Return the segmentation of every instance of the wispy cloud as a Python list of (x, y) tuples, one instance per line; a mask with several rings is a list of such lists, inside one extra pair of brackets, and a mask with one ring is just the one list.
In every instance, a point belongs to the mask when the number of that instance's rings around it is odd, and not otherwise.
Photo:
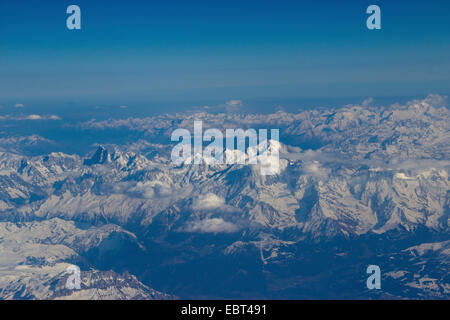
[(230, 107), (242, 107), (244, 105), (242, 100), (230, 100), (226, 102), (226, 106), (227, 105)]
[(208, 218), (210, 219), (199, 220), (188, 223), (182, 231), (188, 232), (197, 233), (232, 233), (238, 231), (239, 229), (235, 224), (226, 221), (221, 218)]
[(369, 107), (372, 103), (375, 100), (371, 97), (369, 98), (368, 98), (364, 100), (363, 101), (361, 104), (361, 106), (365, 107)]
[(236, 100), (230, 100), (226, 102), (226, 111), (229, 113), (237, 112), (241, 110), (244, 105), (243, 101), (235, 99)]
[(133, 197), (138, 198), (145, 199), (149, 200), (158, 197), (169, 197), (173, 194), (173, 190), (170, 186), (157, 181), (158, 182), (149, 181), (151, 182), (139, 182), (135, 183), (129, 182), (124, 182), (114, 185), (113, 189), (114, 193), (122, 194), (126, 194)]
[(8, 115), (3, 116), (1, 119), (8, 120), (16, 121), (31, 120), (50, 120), (59, 121), (63, 119), (60, 116), (56, 115), (44, 115), (34, 114), (30, 114), (28, 115), (22, 115), (18, 116)]
[(28, 120), (41, 120), (42, 118), (42, 116), (34, 114), (30, 115), (29, 115), (25, 118)]

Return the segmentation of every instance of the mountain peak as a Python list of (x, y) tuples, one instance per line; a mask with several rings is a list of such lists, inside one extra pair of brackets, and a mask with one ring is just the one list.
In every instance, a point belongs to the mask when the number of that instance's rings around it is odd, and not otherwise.
[(90, 166), (96, 164), (103, 164), (109, 160), (109, 154), (107, 149), (102, 146), (99, 146), (98, 148), (91, 158), (87, 159), (84, 160), (84, 164)]

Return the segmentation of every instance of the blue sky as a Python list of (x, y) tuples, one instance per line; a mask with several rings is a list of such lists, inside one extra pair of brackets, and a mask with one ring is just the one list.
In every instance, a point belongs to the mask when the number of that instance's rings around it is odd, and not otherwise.
[[(430, 93), (448, 94), (450, 86), (450, 1), (444, 1), (232, 1), (102, 1), (98, 0), (44, 1), (2, 0), (0, 4), (0, 100), (53, 99), (116, 99), (124, 103), (128, 100), (153, 100), (254, 99), (368, 97), (423, 95)], [(379, 4), (382, 12), (382, 30), (370, 31), (365, 27), (366, 17), (365, 10), (369, 4)], [(66, 7), (71, 4), (78, 4), (82, 11), (82, 31), (70, 31), (66, 29)]]

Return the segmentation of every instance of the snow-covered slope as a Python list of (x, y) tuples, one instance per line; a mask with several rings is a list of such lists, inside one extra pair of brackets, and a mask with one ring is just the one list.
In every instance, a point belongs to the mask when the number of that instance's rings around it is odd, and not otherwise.
[[(136, 239), (134, 235), (123, 230), (118, 226), (106, 225), (99, 228), (80, 229), (76, 227), (75, 223), (56, 218), (40, 222), (13, 223), (7, 222), (0, 223), (0, 299), (169, 299), (174, 297), (158, 292), (144, 285), (133, 276), (128, 274), (118, 274), (112, 271), (101, 271), (89, 268), (81, 254), (100, 246), (103, 241), (110, 239), (114, 233), (122, 233), (126, 237)], [(74, 263), (81, 263), (87, 266), (86, 270), (81, 269), (81, 290), (70, 290), (66, 288), (66, 282), (69, 276), (66, 269)]]
[[(208, 253), (213, 258), (247, 258), (257, 252), (258, 262), (265, 266), (288, 263), (295, 260), (297, 246), (309, 241), (317, 243), (359, 239), (372, 236), (387, 240), (393, 234), (412, 238), (418, 232), (426, 232), (448, 240), (450, 216), (450, 133), (450, 114), (442, 97), (431, 95), (424, 100), (386, 107), (348, 106), (335, 110), (326, 109), (289, 113), (281, 111), (268, 115), (215, 114), (203, 112), (160, 116), (141, 119), (113, 119), (105, 121), (93, 121), (77, 124), (77, 130), (126, 130), (139, 133), (139, 139), (115, 145), (108, 144), (97, 146), (87, 156), (56, 152), (35, 156), (26, 156), (9, 147), (12, 140), (3, 141), (3, 150), (0, 154), (0, 220), (6, 223), (0, 229), (0, 239), (16, 228), (17, 241), (8, 243), (1, 263), (9, 272), (3, 278), (7, 287), (19, 280), (13, 276), (21, 268), (29, 274), (40, 260), (30, 252), (43, 252), (50, 265), (38, 268), (36, 272), (48, 272), (47, 280), (58, 277), (65, 264), (53, 270), (57, 265), (97, 251), (104, 238), (112, 237), (112, 243), (119, 245), (125, 241), (143, 252), (156, 252), (158, 260), (151, 267), (163, 269), (164, 264), (186, 263)], [(280, 165), (276, 175), (262, 175), (258, 167), (253, 165), (212, 165), (207, 159), (200, 165), (189, 163), (175, 164), (171, 162), (170, 132), (178, 128), (191, 128), (194, 120), (203, 120), (205, 128), (280, 128)], [(133, 282), (131, 278), (106, 275), (94, 269), (90, 282), (116, 278)], [(139, 284), (130, 295), (148, 297)], [(105, 290), (100, 295), (122, 297), (120, 292)], [(66, 220), (85, 224), (94, 228), (85, 230)], [(13, 287), (6, 296), (20, 292), (22, 287)], [(43, 294), (29, 293), (36, 297), (51, 297), (44, 289)], [(25, 228), (14, 224), (25, 221), (32, 223)], [(25, 264), (28, 256), (32, 257), (30, 265)], [(440, 281), (441, 294), (446, 290)], [(165, 139), (166, 144), (153, 143)], [(23, 241), (32, 247), (20, 246)], [(402, 251), (402, 258), (410, 253)]]

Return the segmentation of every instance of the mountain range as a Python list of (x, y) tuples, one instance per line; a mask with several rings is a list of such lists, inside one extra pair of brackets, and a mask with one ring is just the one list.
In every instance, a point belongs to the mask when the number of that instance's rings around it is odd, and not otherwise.
[[(127, 131), (126, 139), (120, 143), (101, 141), (86, 154), (69, 154), (59, 151), (35, 154), (40, 143), (57, 149), (58, 143), (40, 135), (0, 137), (0, 298), (41, 299), (87, 298), (94, 299), (253, 298), (309, 299), (360, 298), (400, 299), (405, 298), (431, 298), (448, 299), (450, 295), (449, 267), (450, 259), (450, 190), (449, 186), (450, 114), (443, 96), (431, 95), (424, 99), (383, 107), (349, 105), (338, 109), (320, 109), (291, 113), (280, 111), (269, 115), (213, 112), (203, 110), (144, 118), (97, 120), (68, 124), (74, 131), (92, 135), (98, 132)], [(262, 175), (257, 165), (239, 164), (173, 164), (169, 155), (173, 147), (169, 134), (178, 128), (191, 129), (195, 120), (201, 120), (208, 128), (280, 128), (280, 167), (275, 175)], [(70, 292), (64, 286), (66, 267), (72, 263), (81, 267), (82, 290)], [(367, 290), (365, 268), (371, 264), (379, 265), (382, 271), (382, 290)]]

